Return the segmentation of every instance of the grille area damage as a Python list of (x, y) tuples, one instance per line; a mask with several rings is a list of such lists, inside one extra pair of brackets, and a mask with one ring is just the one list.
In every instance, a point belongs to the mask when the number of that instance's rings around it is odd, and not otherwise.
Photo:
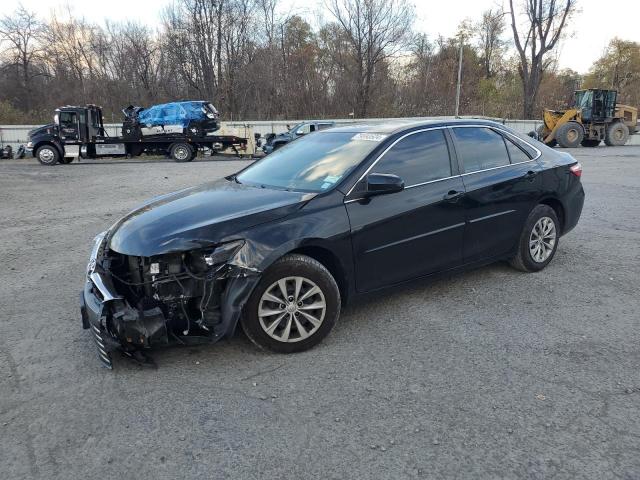
[[(87, 287), (100, 304), (99, 326), (85, 321), (85, 328), (91, 328), (98, 348), (99, 359), (111, 369), (111, 350), (118, 348), (126, 355), (142, 363), (150, 362), (141, 352), (146, 349), (175, 344), (185, 345), (217, 341), (234, 330), (244, 302), (258, 278), (258, 272), (234, 263), (232, 259), (245, 242), (232, 242), (213, 248), (148, 257), (124, 255), (105, 248), (105, 239), (98, 239), (89, 266)], [(228, 289), (233, 283), (233, 293)]]

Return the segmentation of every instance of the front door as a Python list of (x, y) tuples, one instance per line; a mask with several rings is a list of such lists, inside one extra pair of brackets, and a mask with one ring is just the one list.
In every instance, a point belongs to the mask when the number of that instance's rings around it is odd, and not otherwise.
[(79, 131), (78, 116), (76, 112), (63, 111), (59, 113), (59, 120), (60, 136), (63, 140), (65, 142), (73, 143), (78, 141), (79, 137)]
[(464, 187), (456, 166), (451, 164), (448, 145), (443, 128), (411, 132), (391, 147), (373, 167), (371, 173), (397, 174), (405, 181), (405, 188), (400, 192), (366, 198), (362, 193), (366, 184), (366, 177), (355, 187), (345, 202), (351, 226), (356, 275), (356, 286), (359, 291), (368, 291), (446, 269), (462, 262), (463, 235), (465, 219), (461, 198), (464, 192)]
[(539, 174), (541, 167), (516, 141), (488, 127), (453, 127), (451, 131), (461, 168), (464, 172), (462, 176), (466, 192), (463, 202), (466, 214), (467, 224), (465, 231), (464, 254), (465, 263), (501, 255), (514, 249), (520, 236), (525, 221), (540, 196), (541, 179)]

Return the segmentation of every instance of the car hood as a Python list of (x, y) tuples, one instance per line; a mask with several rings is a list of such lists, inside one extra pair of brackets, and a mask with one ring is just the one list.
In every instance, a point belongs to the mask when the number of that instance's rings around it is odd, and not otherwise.
[(297, 210), (316, 194), (255, 187), (239, 184), (232, 180), (222, 179), (198, 187), (190, 188), (156, 198), (136, 209), (118, 221), (110, 229), (108, 235), (109, 248), (122, 254), (146, 257), (207, 247), (217, 243), (256, 225), (282, 218)]
[(28, 136), (31, 137), (44, 133), (48, 132), (47, 131), (55, 126), (55, 124), (51, 123), (53, 124), (49, 124), (39, 127), (33, 129), (28, 132)]

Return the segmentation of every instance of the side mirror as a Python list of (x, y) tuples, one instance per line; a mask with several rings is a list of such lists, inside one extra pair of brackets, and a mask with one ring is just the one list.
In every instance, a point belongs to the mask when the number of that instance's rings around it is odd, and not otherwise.
[(398, 192), (404, 190), (404, 181), (399, 176), (391, 174), (372, 173), (367, 176), (366, 189), (366, 195), (371, 196), (392, 193)]

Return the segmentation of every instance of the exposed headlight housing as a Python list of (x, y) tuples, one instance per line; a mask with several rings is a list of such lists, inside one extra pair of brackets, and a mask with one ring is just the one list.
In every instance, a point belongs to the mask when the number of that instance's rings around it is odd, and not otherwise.
[(237, 240), (219, 245), (212, 251), (204, 255), (204, 260), (207, 265), (210, 266), (218, 265), (226, 262), (234, 256), (242, 247), (246, 242), (243, 240)]

